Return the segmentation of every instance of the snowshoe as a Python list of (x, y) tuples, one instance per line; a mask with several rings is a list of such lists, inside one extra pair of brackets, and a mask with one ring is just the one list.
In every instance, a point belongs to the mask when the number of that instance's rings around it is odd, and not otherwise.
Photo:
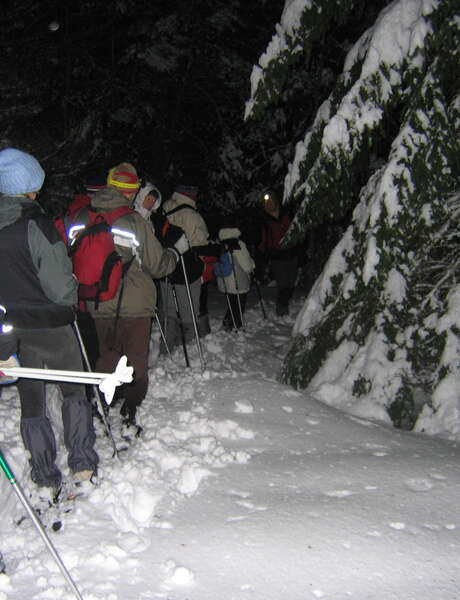
[(142, 434), (143, 428), (134, 421), (130, 419), (124, 419), (121, 426), (121, 435), (123, 439), (130, 442), (137, 438)]

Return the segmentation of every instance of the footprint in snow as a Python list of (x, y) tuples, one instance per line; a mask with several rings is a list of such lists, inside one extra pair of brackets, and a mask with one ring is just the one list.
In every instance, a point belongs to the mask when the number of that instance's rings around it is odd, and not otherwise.
[(236, 401), (235, 402), (235, 412), (239, 413), (248, 414), (252, 413), (254, 412), (254, 408), (252, 404), (248, 401), (244, 400), (238, 400)]
[(249, 510), (260, 511), (264, 511), (268, 509), (268, 507), (266, 506), (257, 506), (250, 502), (242, 500), (238, 500), (240, 501), (236, 501), (236, 504)]
[(433, 483), (426, 479), (422, 478), (413, 478), (406, 480), (405, 485), (411, 490), (415, 492), (422, 492), (431, 490), (433, 487)]
[(353, 492), (349, 490), (336, 490), (332, 491), (324, 492), (325, 495), (329, 497), (342, 498), (344, 498), (353, 495)]
[(433, 479), (441, 481), (443, 481), (447, 479), (447, 477), (441, 474), (437, 473), (431, 473), (429, 476)]
[(235, 496), (239, 498), (243, 498), (244, 499), (249, 497), (252, 495), (248, 492), (236, 490), (230, 490), (229, 493), (230, 496)]

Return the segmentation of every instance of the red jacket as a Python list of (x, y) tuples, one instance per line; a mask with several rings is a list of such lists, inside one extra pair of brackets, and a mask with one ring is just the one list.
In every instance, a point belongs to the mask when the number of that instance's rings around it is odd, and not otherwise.
[(290, 217), (286, 214), (280, 213), (278, 218), (268, 215), (262, 231), (262, 237), (259, 249), (263, 252), (270, 252), (270, 250), (277, 250), (281, 249), (281, 242), (291, 223)]

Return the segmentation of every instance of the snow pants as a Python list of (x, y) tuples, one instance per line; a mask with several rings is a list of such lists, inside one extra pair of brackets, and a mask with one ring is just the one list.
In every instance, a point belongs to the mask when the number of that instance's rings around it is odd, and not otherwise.
[[(172, 284), (166, 281), (161, 281), (163, 315), (165, 324), (164, 329), (166, 339), (170, 352), (175, 347), (181, 344), (181, 339), (180, 324), (175, 304), (173, 293)], [(180, 319), (184, 328), (186, 342), (192, 341), (195, 335), (193, 321), (187, 289), (185, 284), (174, 284), (176, 295)], [(201, 278), (189, 284), (193, 307), (197, 320), (199, 314), (200, 306)]]
[[(23, 442), (31, 457), (31, 479), (40, 486), (58, 487), (63, 476), (56, 464), (57, 451), (55, 436), (46, 409), (46, 389), (44, 381), (23, 378), (18, 380), (17, 385), (20, 397), (21, 409), (21, 421), (20, 425)], [(58, 382), (62, 395), (62, 405), (61, 410), (64, 434), (64, 441), (68, 454), (68, 466), (72, 472), (97, 469), (98, 457), (94, 449), (95, 439), (91, 407), (85, 395), (84, 386), (74, 383)], [(19, 344), (19, 358), (21, 366), (32, 368), (44, 368), (70, 370), (83, 370), (81, 354), (77, 339), (71, 325), (61, 327), (41, 329), (15, 329)]]
[(279, 315), (284, 315), (288, 313), (290, 300), (294, 290), (297, 276), (298, 266), (298, 258), (296, 256), (286, 259), (272, 259), (270, 265), (273, 276), (276, 282), (277, 289), (276, 294), (276, 313)]
[(99, 350), (99, 356), (96, 363), (96, 372), (113, 372), (121, 356), (126, 355), (130, 366), (134, 368), (134, 377), (133, 382), (124, 384), (118, 388), (116, 394), (116, 398), (124, 398), (126, 411), (129, 418), (134, 419), (137, 407), (141, 404), (147, 392), (148, 386), (148, 359), (152, 320), (151, 317), (126, 317), (120, 316), (114, 333), (114, 318), (94, 318), (98, 336)]

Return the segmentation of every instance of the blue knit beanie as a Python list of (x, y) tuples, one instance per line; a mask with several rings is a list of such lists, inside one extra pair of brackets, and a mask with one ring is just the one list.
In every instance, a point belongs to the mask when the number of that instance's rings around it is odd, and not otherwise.
[(8, 148), (0, 151), (0, 194), (24, 194), (39, 191), (43, 185), (45, 174), (40, 164), (34, 157), (29, 154), (14, 148)]

